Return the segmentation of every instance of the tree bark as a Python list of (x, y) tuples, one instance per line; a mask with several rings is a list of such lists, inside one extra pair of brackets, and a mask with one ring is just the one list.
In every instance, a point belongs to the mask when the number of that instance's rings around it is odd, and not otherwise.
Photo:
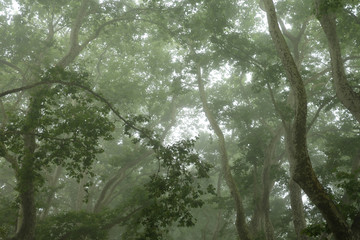
[(286, 151), (288, 155), (290, 168), (289, 192), (290, 197), (290, 201), (292, 213), (294, 229), (298, 240), (306, 240), (309, 238), (301, 232), (306, 228), (306, 223), (304, 214), (301, 190), (300, 186), (295, 182), (293, 178), (295, 169), (294, 170), (295, 161), (293, 151), (294, 153), (294, 146), (292, 146), (291, 135), (291, 130), (286, 128)]
[(318, 207), (326, 221), (331, 231), (334, 233), (335, 239), (340, 240), (351, 240), (352, 238), (351, 230), (345, 220), (328, 194), (318, 180), (313, 170), (307, 148), (307, 142), (306, 135), (307, 129), (306, 125), (307, 115), (307, 98), (302, 78), (292, 56), (284, 38), (279, 28), (274, 4), (272, 0), (263, 0), (266, 11), (270, 34), (272, 38), (279, 57), (284, 67), (288, 81), (290, 82), (290, 86), (295, 96), (295, 119), (292, 127), (293, 131), (291, 140), (294, 147), (294, 156), (295, 162), (293, 179), (296, 181), (305, 192), (313, 203)]
[(219, 147), (219, 151), (221, 156), (221, 162), (224, 175), (225, 181), (230, 190), (230, 191), (235, 203), (236, 215), (236, 227), (240, 240), (251, 240), (252, 238), (245, 219), (245, 215), (241, 197), (240, 193), (233, 178), (230, 167), (228, 162), (228, 158), (225, 141), (223, 133), (218, 124), (213, 114), (209, 109), (202, 79), (201, 69), (200, 66), (196, 66), (197, 81), (201, 100), (204, 112), (211, 126), (218, 138)]

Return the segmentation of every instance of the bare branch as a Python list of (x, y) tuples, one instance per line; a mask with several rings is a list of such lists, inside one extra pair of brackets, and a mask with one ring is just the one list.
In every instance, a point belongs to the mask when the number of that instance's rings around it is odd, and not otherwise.
[(15, 70), (23, 76), (23, 73), (21, 69), (14, 64), (5, 60), (0, 59), (0, 64), (5, 65)]
[(2, 157), (11, 164), (12, 168), (16, 171), (14, 172), (18, 172), (19, 168), (16, 158), (12, 155), (8, 153), (8, 151), (2, 142), (0, 142), (0, 148), (2, 155), (0, 155), (0, 157)]
[(266, 84), (267, 88), (268, 88), (272, 103), (274, 107), (276, 112), (279, 114), (282, 124), (285, 130), (287, 127), (286, 121), (285, 117), (280, 109), (279, 109), (275, 99), (274, 94), (271, 87), (269, 83), (267, 82)]
[(281, 18), (278, 18), (278, 22), (280, 26), (284, 36), (285, 36), (292, 41), (296, 41), (296, 37), (291, 34), (286, 28), (284, 23)]
[(327, 100), (322, 103), (317, 110), (313, 118), (308, 125), (307, 130), (308, 133), (309, 131), (316, 121), (319, 116), (322, 109), (329, 103), (330, 103), (331, 100), (335, 98), (335, 97), (332, 98)]
[(55, 65), (64, 67), (70, 64), (80, 53), (84, 48), (99, 36), (101, 32), (105, 27), (120, 21), (133, 19), (134, 21), (137, 14), (150, 10), (148, 9), (133, 9), (124, 13), (123, 16), (115, 18), (111, 20), (105, 22), (98, 27), (83, 43), (79, 44), (79, 35), (81, 26), (87, 13), (88, 4), (89, 0), (83, 0), (76, 19), (71, 30), (70, 39), (70, 47), (68, 53)]
[[(311, 82), (312, 82), (323, 75), (328, 72), (330, 72), (331, 68), (329, 67), (326, 68), (315, 74), (311, 77), (309, 78), (304, 81), (304, 85), (306, 85)], [(343, 59), (344, 63), (350, 60), (360, 59), (360, 56), (349, 56)]]
[(319, 72), (315, 74), (311, 77), (307, 79), (304, 81), (304, 85), (306, 85), (310, 83), (311, 82), (312, 82), (320, 77), (331, 70), (331, 68), (329, 67), (327, 68), (326, 68)]
[(360, 18), (357, 16), (349, 9), (343, 8), (345, 9), (343, 9), (345, 13), (353, 19), (355, 23), (360, 25)]

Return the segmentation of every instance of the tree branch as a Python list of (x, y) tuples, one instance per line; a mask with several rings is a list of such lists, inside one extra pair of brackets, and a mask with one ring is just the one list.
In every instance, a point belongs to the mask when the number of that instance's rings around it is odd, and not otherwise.
[(349, 16), (355, 21), (355, 23), (360, 25), (360, 18), (353, 13), (350, 9), (343, 8), (344, 12)]
[(124, 20), (135, 19), (135, 15), (148, 9), (134, 9), (124, 13), (124, 15), (105, 22), (98, 27), (86, 40), (85, 39), (81, 45), (79, 42), (79, 34), (81, 26), (83, 22), (84, 17), (86, 16), (86, 11), (88, 6), (87, 2), (90, 0), (83, 0), (82, 4), (79, 11), (75, 22), (71, 30), (70, 41), (70, 47), (68, 53), (55, 65), (64, 67), (70, 64), (80, 53), (85, 47), (98, 37), (103, 29), (107, 26), (120, 21)]
[(151, 152), (146, 152), (133, 161), (131, 161), (124, 166), (122, 166), (119, 170), (105, 185), (94, 207), (94, 212), (96, 213), (100, 211), (107, 201), (105, 200), (108, 199), (109, 194), (110, 196), (114, 190), (114, 189), (118, 184), (125, 176), (126, 171), (131, 168), (135, 166), (140, 162), (152, 154)]
[(5, 108), (3, 104), (3, 102), (0, 98), (0, 111), (3, 116), (3, 121), (1, 122), (0, 129), (4, 128), (8, 121), (8, 117), (6, 113)]
[(321, 111), (331, 100), (332, 99), (334, 99), (334, 97), (332, 98), (327, 100), (323, 102), (317, 110), (313, 118), (310, 123), (309, 123), (307, 128), (307, 132), (309, 132), (309, 131), (316, 121), (319, 116)]
[[(326, 73), (331, 71), (331, 67), (328, 67), (324, 69), (319, 72), (314, 74), (314, 75), (309, 78), (305, 80), (304, 81), (304, 85), (306, 85), (311, 82), (317, 79), (321, 76), (325, 74)], [(350, 60), (360, 59), (360, 56), (349, 56), (343, 59), (344, 63)]]
[(292, 41), (296, 41), (296, 37), (291, 34), (286, 28), (284, 23), (281, 18), (278, 18), (278, 22), (280, 26), (284, 36), (291, 40)]
[(14, 93), (23, 91), (37, 87), (42, 85), (46, 85), (61, 84), (71, 86), (75, 86), (79, 88), (84, 90), (92, 95), (100, 101), (104, 103), (107, 107), (109, 107), (112, 112), (128, 126), (133, 129), (141, 133), (146, 137), (151, 140), (153, 138), (139, 128), (135, 126), (130, 122), (120, 115), (120, 113), (115, 109), (111, 103), (102, 96), (89, 88), (80, 84), (61, 81), (42, 81), (44, 82), (39, 82), (25, 86), (18, 88), (13, 89), (0, 93), (0, 98)]
[(15, 70), (24, 77), (24, 75), (21, 69), (14, 64), (5, 60), (0, 59), (0, 64), (5, 65)]
[(79, 33), (83, 20), (87, 13), (88, 6), (90, 1), (88, 0), (82, 0), (80, 7), (80, 8), (73, 24), (71, 28), (70, 37), (70, 47), (68, 53), (55, 65), (64, 67), (68, 65), (72, 60), (76, 58), (82, 49), (80, 49), (79, 42)]
[(269, 91), (269, 92), (271, 99), (272, 102), (276, 112), (279, 114), (284, 130), (285, 129), (289, 128), (287, 126), (287, 122), (285, 117), (280, 109), (279, 109), (277, 104), (271, 87), (269, 83), (267, 82), (266, 84)]

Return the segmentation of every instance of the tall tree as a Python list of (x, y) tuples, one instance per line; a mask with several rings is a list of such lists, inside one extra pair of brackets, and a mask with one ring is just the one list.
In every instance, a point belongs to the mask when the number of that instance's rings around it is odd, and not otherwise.
[(306, 193), (314, 204), (319, 208), (327, 222), (336, 239), (352, 239), (351, 229), (338, 209), (317, 178), (312, 167), (307, 148), (306, 134), (307, 130), (306, 126), (307, 120), (307, 99), (303, 81), (301, 76), (279, 27), (274, 4), (272, 0), (264, 0), (264, 5), (266, 10), (270, 33), (279, 56), (286, 72), (288, 80), (295, 96), (295, 117), (293, 130), (291, 138), (294, 148), (291, 154), (293, 154), (295, 161), (294, 179)]

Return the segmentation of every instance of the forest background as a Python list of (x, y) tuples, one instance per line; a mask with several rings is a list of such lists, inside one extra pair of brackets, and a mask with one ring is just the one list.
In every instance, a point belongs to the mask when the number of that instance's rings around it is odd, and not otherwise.
[(360, 239), (360, 87), (360, 4), (353, 0), (209, 0), (149, 1), (49, 0), (0, 0), (0, 239), (27, 240), (40, 239), (203, 239), (238, 239), (243, 240), (270, 239)]

